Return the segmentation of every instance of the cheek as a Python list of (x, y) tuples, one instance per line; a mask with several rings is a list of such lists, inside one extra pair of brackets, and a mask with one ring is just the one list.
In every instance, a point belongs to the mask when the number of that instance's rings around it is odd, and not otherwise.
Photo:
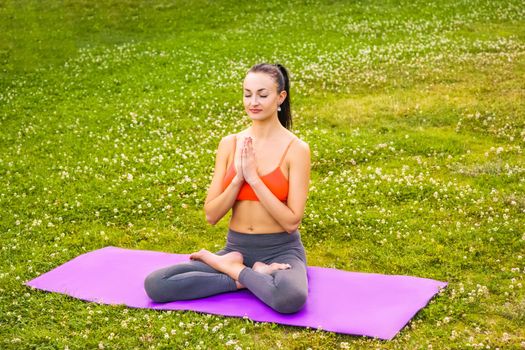
[(260, 105), (265, 109), (269, 107), (270, 105), (271, 107), (271, 100), (267, 98), (260, 98), (259, 101)]

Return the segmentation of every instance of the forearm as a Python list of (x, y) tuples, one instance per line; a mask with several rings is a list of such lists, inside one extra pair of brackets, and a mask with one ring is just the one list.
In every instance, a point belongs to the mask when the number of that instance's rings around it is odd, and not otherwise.
[(207, 221), (213, 225), (217, 223), (233, 206), (235, 202), (238, 193), (244, 181), (238, 181), (234, 178), (224, 191), (218, 196), (204, 205), (204, 209), (206, 216)]
[(292, 233), (297, 228), (299, 219), (297, 219), (297, 215), (285, 204), (278, 199), (268, 188), (260, 178), (250, 185), (263, 206), (270, 214), (288, 233)]

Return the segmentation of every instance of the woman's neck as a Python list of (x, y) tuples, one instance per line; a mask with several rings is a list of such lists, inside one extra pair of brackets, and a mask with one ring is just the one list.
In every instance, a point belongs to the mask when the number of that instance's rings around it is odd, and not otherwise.
[(256, 139), (261, 141), (268, 140), (273, 137), (277, 135), (281, 134), (283, 127), (277, 118), (272, 118), (269, 120), (262, 121), (254, 120), (251, 126), (248, 130), (248, 134), (252, 136)]

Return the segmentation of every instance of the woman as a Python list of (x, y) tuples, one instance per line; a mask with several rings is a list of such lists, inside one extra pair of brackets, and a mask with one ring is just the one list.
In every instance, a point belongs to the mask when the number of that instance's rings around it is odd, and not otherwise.
[(216, 156), (215, 171), (204, 206), (207, 220), (214, 226), (232, 207), (226, 246), (215, 253), (203, 249), (190, 255), (190, 261), (178, 264), (152, 272), (145, 280), (145, 289), (150, 298), (158, 302), (192, 299), (247, 288), (261, 300), (275, 310), (282, 313), (291, 313), (299, 311), (305, 303), (308, 295), (307, 264), (305, 251), (298, 228), (303, 216), (307, 198), (310, 176), (310, 150), (308, 145), (290, 132), (291, 118), (288, 74), (284, 66), (262, 63), (254, 66), (248, 71), (243, 84), (245, 109), (252, 121), (252, 126), (237, 134), (229, 135), (221, 139)]

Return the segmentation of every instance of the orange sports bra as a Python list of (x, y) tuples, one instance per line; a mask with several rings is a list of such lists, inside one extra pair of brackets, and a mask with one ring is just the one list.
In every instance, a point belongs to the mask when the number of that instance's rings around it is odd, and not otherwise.
[[(295, 139), (294, 137), (286, 148), (277, 167), (271, 172), (265, 175), (261, 176), (261, 180), (280, 201), (286, 201), (287, 199), (289, 186), (288, 185), (288, 181), (284, 176), (281, 170), (281, 164), (290, 146)], [(246, 182), (244, 182), (237, 196), (236, 200), (248, 200), (257, 201), (259, 200), (250, 185)], [(234, 143), (234, 155), (233, 160), (224, 177), (222, 185), (223, 192), (231, 182), (236, 174), (235, 165), (234, 167), (235, 160), (236, 140)]]

